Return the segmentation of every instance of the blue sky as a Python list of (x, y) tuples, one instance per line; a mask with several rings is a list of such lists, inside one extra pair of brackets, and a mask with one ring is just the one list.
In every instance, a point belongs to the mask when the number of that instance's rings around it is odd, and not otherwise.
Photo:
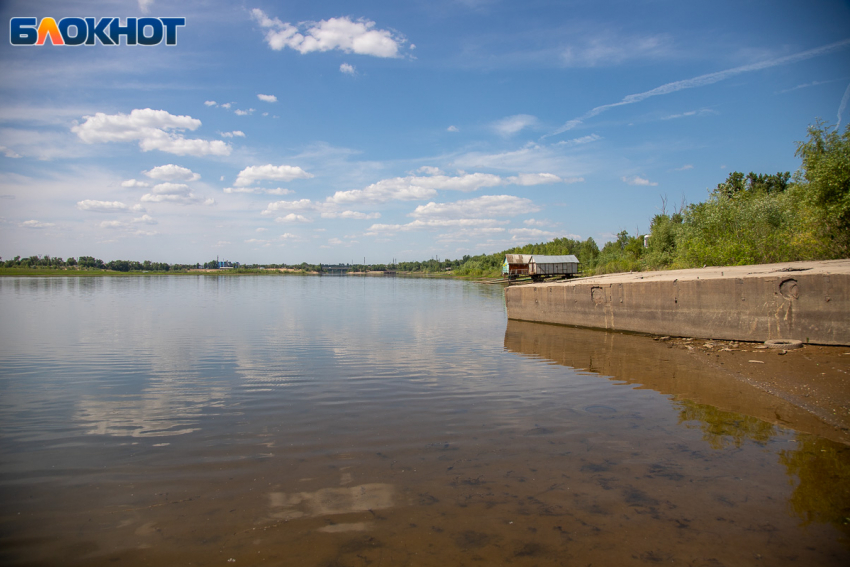
[(245, 263), (351, 262), (456, 258), (564, 236), (605, 242), (620, 230), (645, 232), (666, 195), (668, 210), (701, 200), (732, 171), (771, 173), (796, 170), (795, 144), (818, 117), (832, 124), (850, 121), (850, 6), (847, 2), (719, 1), (514, 2), (495, 0), (380, 2), (164, 1), (160, 0), (64, 2), (3, 1), (0, 12), (8, 34), (12, 17), (186, 17), (175, 46), (13, 46), (6, 40), (0, 52), (0, 257), (40, 254), (194, 263), (219, 257)]

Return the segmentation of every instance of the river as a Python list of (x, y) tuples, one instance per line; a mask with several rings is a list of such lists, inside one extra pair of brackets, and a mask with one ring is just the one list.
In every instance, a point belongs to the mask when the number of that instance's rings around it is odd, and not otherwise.
[(698, 373), (648, 338), (507, 321), (502, 287), (430, 279), (272, 276), (157, 276), (108, 278), (0, 278), (0, 563), (7, 565), (498, 565), (640, 565), (660, 562), (693, 565), (847, 565), (850, 555), (850, 452), (845, 445), (774, 424), (769, 400), (746, 401), (737, 388)]

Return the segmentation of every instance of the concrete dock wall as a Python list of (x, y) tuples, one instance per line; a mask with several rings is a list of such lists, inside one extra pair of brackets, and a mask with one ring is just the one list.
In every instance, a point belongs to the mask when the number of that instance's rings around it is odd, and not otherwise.
[(653, 334), (761, 342), (770, 339), (794, 339), (816, 344), (835, 345), (850, 345), (850, 260), (823, 261), (605, 275), (560, 282), (509, 287), (506, 291), (507, 315), (511, 319)]

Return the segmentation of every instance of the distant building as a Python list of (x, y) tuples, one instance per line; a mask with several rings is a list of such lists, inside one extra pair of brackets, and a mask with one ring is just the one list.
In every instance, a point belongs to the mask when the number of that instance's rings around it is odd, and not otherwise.
[(529, 262), (533, 255), (521, 254), (507, 254), (502, 267), (502, 275), (511, 279), (524, 275), (529, 275)]
[(577, 275), (579, 262), (576, 256), (572, 255), (546, 256), (542, 255), (533, 255), (529, 263), (529, 274), (533, 279), (540, 278), (544, 276), (570, 276)]

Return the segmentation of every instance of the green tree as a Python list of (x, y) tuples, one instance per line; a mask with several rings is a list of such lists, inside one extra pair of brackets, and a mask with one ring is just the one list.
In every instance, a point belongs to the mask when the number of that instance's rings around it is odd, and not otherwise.
[(795, 181), (801, 186), (803, 199), (806, 205), (814, 209), (814, 213), (809, 220), (820, 227), (819, 234), (828, 241), (829, 251), (833, 257), (850, 257), (850, 124), (841, 132), (820, 121), (808, 127), (808, 140), (797, 143), (796, 155), (802, 159), (802, 166), (795, 175)]

